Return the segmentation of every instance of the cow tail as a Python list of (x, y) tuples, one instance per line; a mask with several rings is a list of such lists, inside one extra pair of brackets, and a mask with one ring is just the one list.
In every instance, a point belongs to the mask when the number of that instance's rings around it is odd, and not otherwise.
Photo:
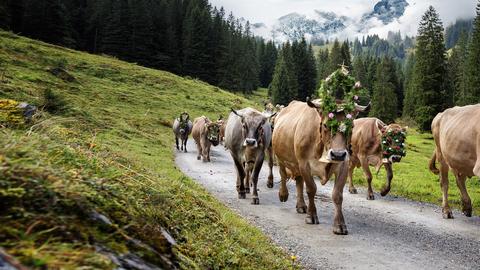
[(431, 172), (437, 175), (439, 174), (439, 170), (436, 167), (436, 159), (437, 159), (436, 155), (436, 151), (434, 151), (431, 159), (429, 163), (429, 168)]

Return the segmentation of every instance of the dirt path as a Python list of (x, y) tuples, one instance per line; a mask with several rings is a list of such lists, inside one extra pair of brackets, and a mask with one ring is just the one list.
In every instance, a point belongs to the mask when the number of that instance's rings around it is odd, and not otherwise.
[(250, 196), (245, 200), (237, 199), (234, 165), (229, 153), (220, 146), (212, 149), (212, 163), (204, 163), (196, 159), (196, 146), (191, 139), (188, 145), (189, 153), (177, 153), (176, 163), (185, 174), (195, 179), (220, 200), (259, 227), (279, 245), (292, 254), (297, 255), (303, 265), (310, 269), (480, 269), (480, 217), (467, 218), (455, 211), (455, 220), (445, 220), (441, 218), (440, 207), (389, 196), (382, 198), (376, 193), (376, 201), (366, 201), (366, 191), (359, 188), (359, 194), (351, 196), (345, 188), (343, 208), (349, 234), (345, 236), (337, 236), (332, 233), (333, 209), (331, 198), (332, 185), (321, 186), (317, 181), (317, 207), (320, 225), (305, 225), (304, 216), (295, 212), (295, 182), (288, 182), (290, 195), (287, 203), (281, 203), (278, 198), (279, 176), (275, 169), (275, 186), (272, 190), (266, 187), (267, 165), (263, 167), (259, 181), (259, 189), (260, 205), (256, 206), (250, 204)]

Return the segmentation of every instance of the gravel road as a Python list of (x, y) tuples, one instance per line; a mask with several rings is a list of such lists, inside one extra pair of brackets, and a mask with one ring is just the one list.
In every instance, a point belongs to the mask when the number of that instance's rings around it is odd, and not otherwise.
[(289, 253), (298, 257), (301, 264), (307, 269), (480, 269), (480, 217), (466, 218), (459, 211), (454, 211), (455, 220), (443, 220), (439, 206), (416, 202), (392, 196), (382, 197), (377, 193), (375, 201), (366, 201), (366, 190), (359, 188), (356, 195), (349, 194), (346, 187), (344, 193), (343, 212), (345, 217), (349, 235), (345, 236), (337, 236), (332, 233), (332, 226), (334, 210), (331, 198), (332, 183), (322, 186), (317, 180), (317, 208), (320, 225), (308, 225), (304, 223), (304, 216), (295, 212), (295, 182), (287, 182), (290, 194), (287, 203), (281, 203), (278, 198), (279, 179), (278, 168), (274, 170), (275, 186), (272, 190), (266, 187), (267, 175), (267, 164), (264, 164), (259, 180), (259, 189), (260, 205), (251, 205), (249, 193), (246, 200), (237, 199), (235, 169), (230, 155), (221, 145), (212, 149), (211, 164), (196, 160), (196, 147), (192, 139), (188, 145), (189, 153), (177, 153), (176, 160), (177, 166), (187, 175), (193, 178), (226, 205), (258, 227), (276, 243)]

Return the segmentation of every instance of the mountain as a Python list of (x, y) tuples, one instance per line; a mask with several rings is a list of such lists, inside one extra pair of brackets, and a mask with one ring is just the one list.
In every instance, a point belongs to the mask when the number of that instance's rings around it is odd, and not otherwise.
[(254, 24), (253, 30), (255, 34), (281, 41), (299, 39), (302, 37), (317, 39), (337, 37), (353, 33), (364, 33), (369, 31), (373, 27), (378, 25), (378, 21), (385, 25), (389, 24), (403, 16), (406, 9), (409, 5), (406, 0), (381, 0), (374, 5), (371, 11), (367, 12), (358, 19), (354, 19), (346, 16), (342, 16), (330, 11), (314, 10), (312, 14), (290, 13), (279, 18), (272, 26), (268, 26), (263, 23)]
[(386, 25), (401, 17), (405, 13), (406, 7), (410, 4), (405, 0), (382, 0), (375, 5), (373, 11), (364, 15), (361, 21), (364, 22), (369, 20), (375, 18), (382, 22)]

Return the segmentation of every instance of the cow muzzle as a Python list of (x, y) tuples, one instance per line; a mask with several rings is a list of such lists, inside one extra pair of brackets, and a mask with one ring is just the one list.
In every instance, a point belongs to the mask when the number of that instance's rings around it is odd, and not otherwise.
[(340, 162), (347, 160), (348, 160), (348, 151), (346, 150), (336, 151), (338, 150), (329, 150), (327, 157), (328, 160)]
[(186, 132), (186, 130), (184, 129), (180, 129), (179, 133), (180, 131), (180, 134), (184, 135)]
[(389, 162), (392, 163), (397, 163), (401, 161), (402, 157), (398, 155), (393, 155), (389, 158)]
[(246, 138), (243, 144), (243, 146), (249, 147), (253, 147), (256, 148), (258, 145), (258, 143), (256, 139), (250, 138)]

